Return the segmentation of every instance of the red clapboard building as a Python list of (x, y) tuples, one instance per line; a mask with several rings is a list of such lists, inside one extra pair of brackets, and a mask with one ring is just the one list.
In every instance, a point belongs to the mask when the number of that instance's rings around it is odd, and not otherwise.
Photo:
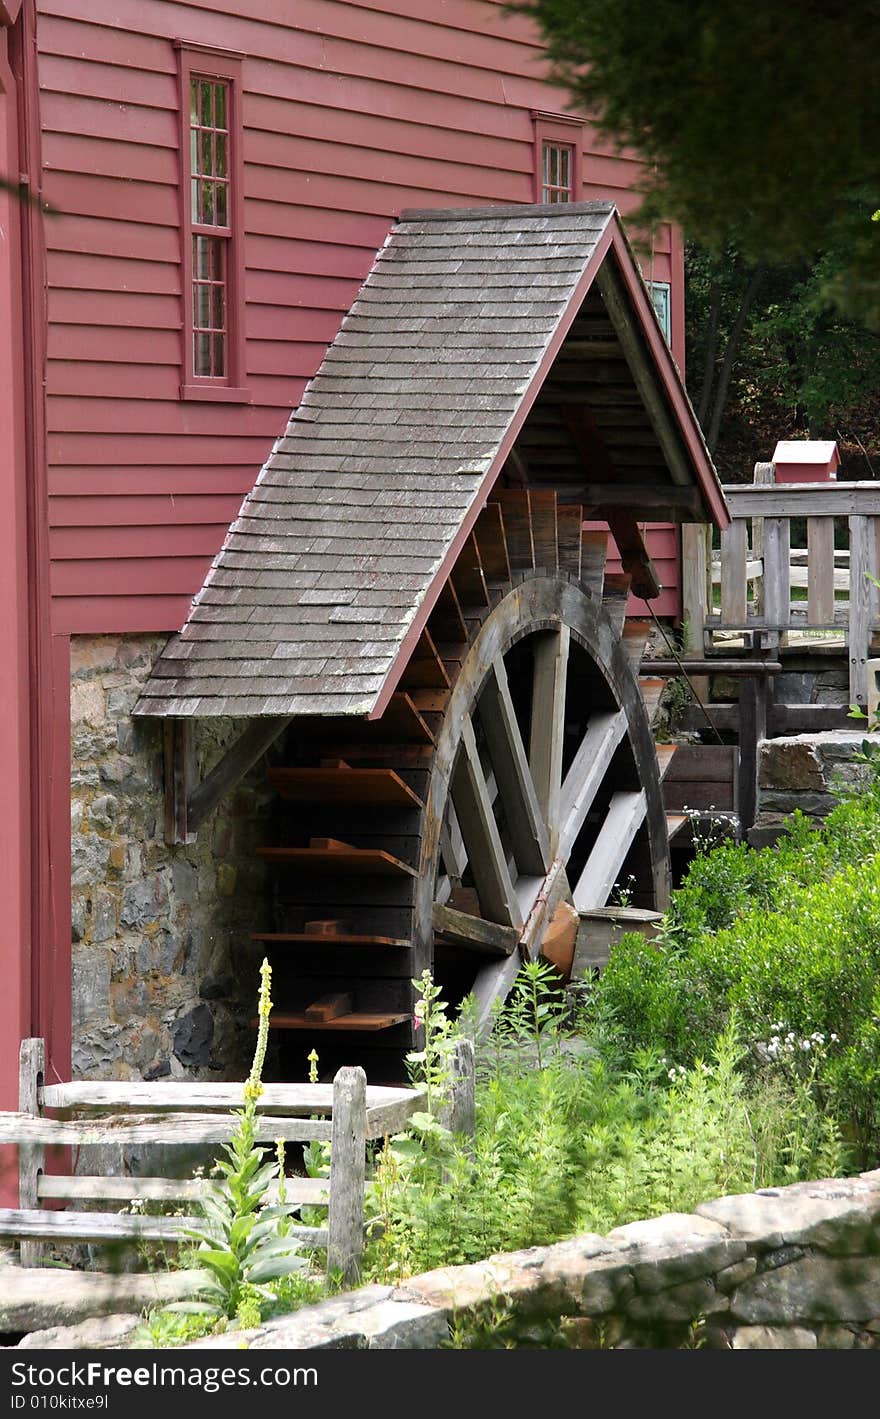
[[(13, 1101), (20, 1036), (44, 1034), (55, 1074), (77, 1069), (144, 1073), (215, 1066), (222, 1049), (216, 1006), (228, 973), (209, 960), (218, 940), (199, 923), (199, 901), (232, 899), (220, 867), (192, 854), (162, 855), (162, 822), (136, 817), (162, 777), (161, 749), (130, 726), (132, 703), (169, 633), (180, 631), (241, 506), (403, 211), (608, 201), (625, 217), (637, 203), (638, 164), (608, 151), (550, 84), (536, 31), (496, 0), (450, 0), (432, 7), (405, 0), (127, 0), (0, 0), (0, 170), (9, 185), (0, 194), (0, 465), (6, 514), (2, 522), (3, 662), (0, 720), (4, 782), (0, 884), (5, 911), (0, 1079), (5, 1107)], [(636, 251), (657, 312), (638, 316), (663, 331), (680, 368), (684, 362), (681, 234), (662, 225)], [(677, 531), (658, 504), (641, 518), (662, 588), (653, 608), (671, 618), (678, 612)], [(218, 828), (212, 849), (243, 882)], [(142, 784), (131, 765), (154, 754)]]

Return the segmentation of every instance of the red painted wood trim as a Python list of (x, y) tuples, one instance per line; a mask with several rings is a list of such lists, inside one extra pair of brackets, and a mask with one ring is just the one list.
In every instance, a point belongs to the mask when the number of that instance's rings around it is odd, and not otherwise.
[(0, 0), (0, 26), (5, 27), (12, 27), (15, 23), (21, 9), (22, 0)]
[[(3, 767), (2, 812), (0, 816), (0, 901), (3, 905), (3, 933), (0, 945), (0, 1108), (16, 1108), (19, 1041), (32, 1030), (31, 969), (31, 902), (30, 741), (28, 637), (27, 514), (24, 482), (27, 459), (23, 373), (24, 355), (20, 207), (12, 194), (0, 191), (0, 227), (6, 238), (0, 245), (0, 498), (4, 510), (0, 525), (0, 665), (0, 763)], [(0, 29), (0, 169), (13, 174), (19, 171), (17, 84), (8, 59), (9, 29)], [(9, 1151), (0, 1149), (0, 1197), (8, 1202), (16, 1178)]]

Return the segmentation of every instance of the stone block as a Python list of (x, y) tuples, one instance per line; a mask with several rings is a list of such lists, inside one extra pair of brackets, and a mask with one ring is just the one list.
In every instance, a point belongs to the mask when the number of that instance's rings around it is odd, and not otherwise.
[(825, 787), (824, 778), (816, 750), (812, 744), (797, 736), (790, 738), (781, 738), (765, 741), (760, 747), (759, 784), (762, 789), (807, 791), (811, 790), (822, 791)]
[(58, 1326), (29, 1333), (18, 1345), (18, 1349), (61, 1349), (65, 1350), (127, 1348), (143, 1322), (142, 1316), (135, 1313), (122, 1314), (91, 1318), (71, 1326)]
[(211, 1047), (214, 1035), (214, 1017), (209, 1007), (203, 1003), (190, 1010), (175, 1022), (172, 1033), (173, 1051), (180, 1063), (186, 1066), (208, 1066), (211, 1060)]
[(733, 1350), (743, 1350), (768, 1349), (772, 1350), (789, 1349), (817, 1349), (817, 1337), (813, 1331), (801, 1327), (789, 1326), (743, 1326), (731, 1332), (730, 1345)]
[(877, 1263), (857, 1258), (842, 1259), (808, 1255), (788, 1265), (757, 1275), (742, 1285), (731, 1298), (731, 1312), (738, 1320), (757, 1325), (796, 1324), (802, 1322), (820, 1322), (829, 1324), (870, 1319), (876, 1314), (878, 1301)]
[(71, 701), (70, 714), (71, 726), (76, 729), (84, 725), (96, 728), (104, 724), (106, 717), (106, 703), (104, 690), (98, 680), (79, 680), (71, 683)]
[(91, 935), (93, 943), (101, 943), (113, 939), (117, 934), (119, 902), (115, 894), (103, 888), (98, 887), (95, 892), (93, 900), (93, 917)]
[(95, 1022), (107, 1022), (110, 1011), (110, 987), (111, 965), (109, 953), (102, 947), (80, 947), (74, 951), (72, 962), (72, 1008), (75, 1021), (80, 1026)]
[(76, 834), (71, 841), (71, 883), (73, 887), (90, 886), (102, 882), (105, 877), (111, 851), (111, 843), (95, 833)]
[(880, 1223), (880, 1186), (868, 1179), (852, 1178), (800, 1183), (786, 1188), (720, 1198), (700, 1205), (696, 1210), (700, 1216), (721, 1224), (733, 1235), (769, 1248), (784, 1246), (826, 1248), (845, 1246), (848, 1253), (870, 1244)]
[(142, 929), (150, 923), (155, 922), (167, 913), (169, 906), (168, 892), (164, 877), (160, 873), (156, 873), (129, 885), (124, 889), (120, 919), (122, 925)]

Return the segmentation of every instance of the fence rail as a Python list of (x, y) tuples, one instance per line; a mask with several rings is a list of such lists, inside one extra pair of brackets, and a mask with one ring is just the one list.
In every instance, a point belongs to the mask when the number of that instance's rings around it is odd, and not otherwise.
[[(699, 531), (691, 531), (690, 575), (684, 577), (685, 613), (689, 652), (711, 650), (716, 632), (749, 632), (765, 652), (786, 643), (793, 631), (844, 633), (840, 641), (849, 661), (850, 701), (864, 706), (868, 701), (868, 670), (873, 638), (880, 630), (880, 594), (875, 580), (880, 569), (880, 482), (772, 483), (772, 465), (758, 464), (755, 484), (724, 486), (733, 521), (721, 535), (720, 551), (712, 556)], [(791, 547), (791, 520), (805, 519), (806, 547)], [(835, 540), (848, 542), (847, 548), (835, 548)]]

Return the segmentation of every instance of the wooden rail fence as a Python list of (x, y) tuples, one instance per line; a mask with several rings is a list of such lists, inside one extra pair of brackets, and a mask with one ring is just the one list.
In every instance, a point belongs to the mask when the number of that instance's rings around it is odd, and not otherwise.
[[(199, 1201), (213, 1186), (211, 1179), (46, 1172), (47, 1149), (115, 1144), (218, 1145), (228, 1141), (236, 1124), (231, 1112), (243, 1105), (243, 1084), (188, 1082), (72, 1082), (44, 1084), (44, 1040), (30, 1037), (21, 1044), (19, 1111), (0, 1113), (0, 1143), (19, 1146), (19, 1208), (0, 1209), (0, 1237), (19, 1241), (22, 1265), (39, 1265), (45, 1243), (122, 1243), (127, 1241), (181, 1243), (192, 1226), (205, 1227), (204, 1219), (193, 1216), (149, 1216), (116, 1210), (140, 1199), (173, 1205)], [(326, 1249), (328, 1271), (339, 1271), (348, 1285), (357, 1281), (364, 1242), (364, 1193), (367, 1142), (398, 1132), (425, 1100), (422, 1090), (368, 1085), (362, 1068), (340, 1068), (332, 1084), (267, 1084), (258, 1103), (257, 1141), (265, 1143), (327, 1141), (331, 1149), (330, 1180), (288, 1177), (285, 1188), (289, 1203), (327, 1209), (325, 1227), (292, 1226), (289, 1234), (305, 1246)]]
[[(716, 632), (748, 632), (754, 648), (769, 651), (786, 644), (793, 632), (840, 633), (849, 664), (851, 703), (868, 704), (868, 665), (874, 636), (880, 631), (880, 594), (874, 580), (880, 567), (877, 536), (880, 529), (880, 482), (772, 483), (772, 465), (758, 464), (753, 485), (727, 485), (723, 488), (734, 520), (721, 535), (720, 553), (714, 563), (703, 530), (689, 527), (685, 546), (684, 609), (688, 652), (703, 654), (712, 649)], [(805, 519), (807, 547), (791, 549), (791, 520)], [(713, 587), (720, 584), (720, 609), (714, 606)], [(792, 589), (806, 590), (806, 598), (792, 597)], [(839, 541), (849, 541), (846, 548), (835, 548), (835, 531)]]

